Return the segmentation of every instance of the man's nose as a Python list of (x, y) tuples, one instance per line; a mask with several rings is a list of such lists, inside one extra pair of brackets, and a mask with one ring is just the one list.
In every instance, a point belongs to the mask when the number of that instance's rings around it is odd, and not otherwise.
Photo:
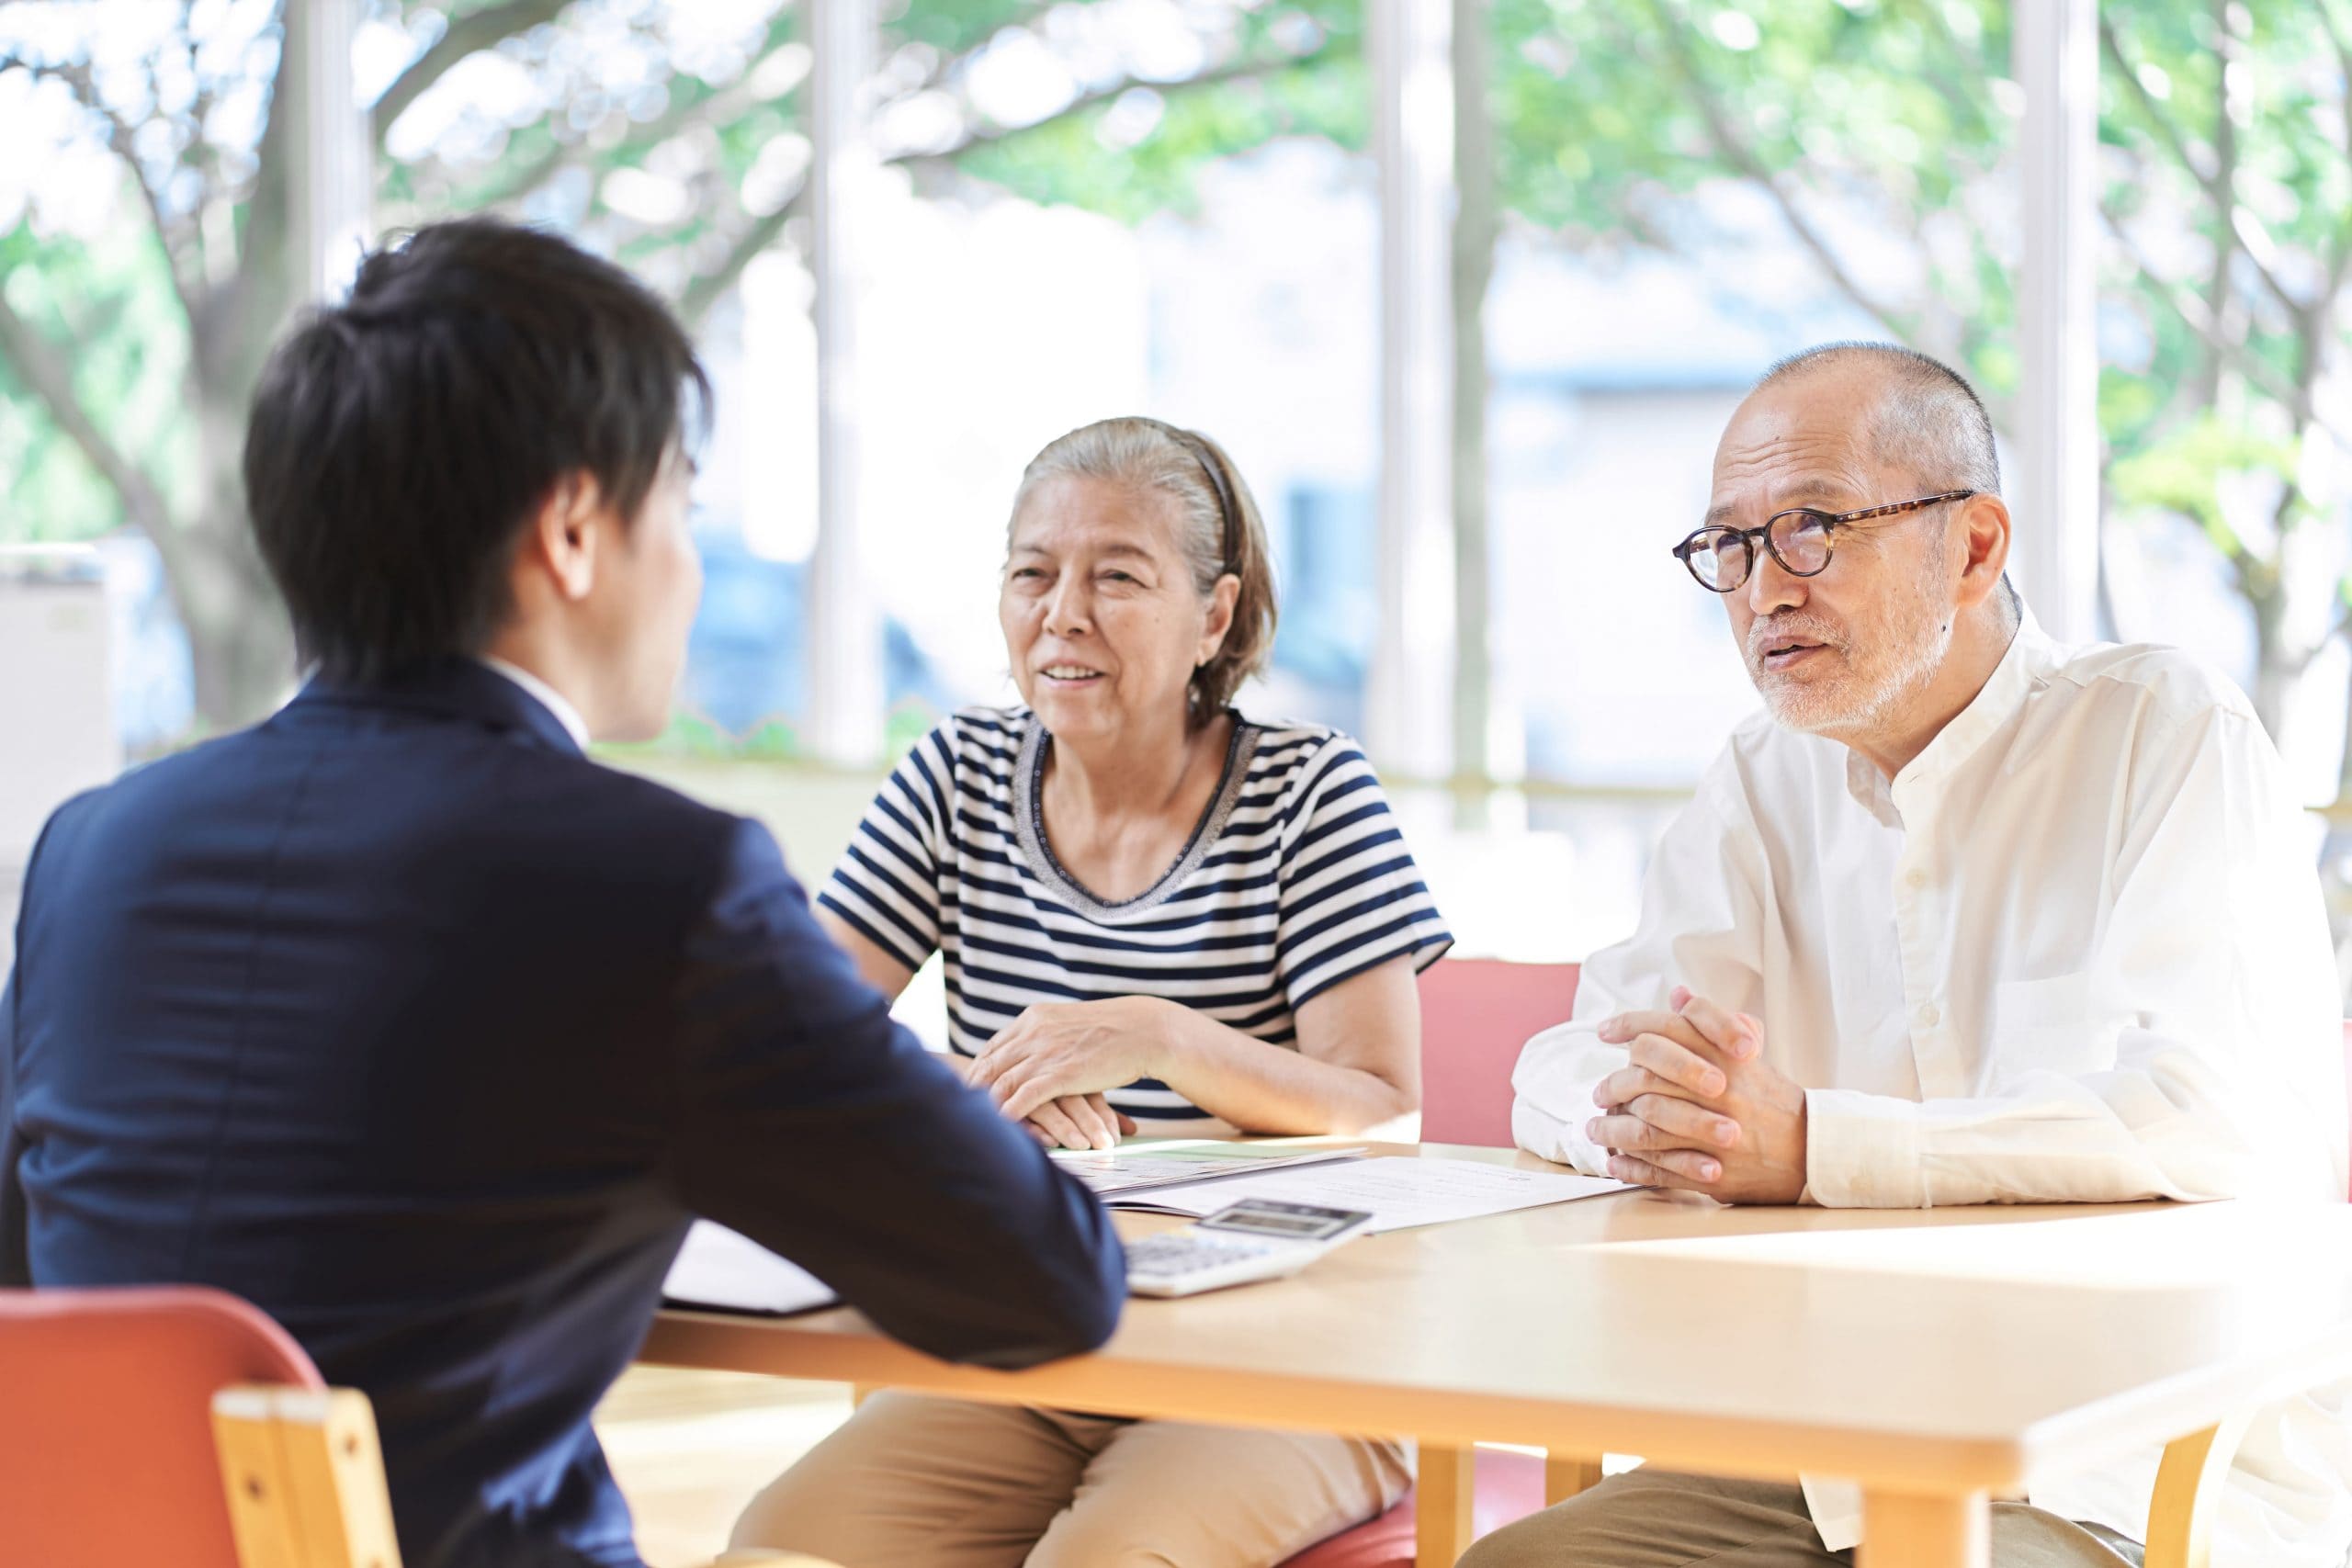
[(1744, 589), (1751, 613), (1758, 617), (1767, 616), (1778, 611), (1801, 606), (1808, 597), (1806, 580), (1787, 571), (1771, 553), (1759, 545), (1756, 549), (1754, 563)]

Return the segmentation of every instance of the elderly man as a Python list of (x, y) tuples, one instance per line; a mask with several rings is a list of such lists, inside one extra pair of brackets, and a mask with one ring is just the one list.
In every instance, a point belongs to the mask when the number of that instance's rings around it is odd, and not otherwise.
[[(1988, 419), (1965, 381), (1931, 359), (1887, 345), (1831, 344), (1775, 366), (1721, 437), (1705, 524), (1674, 549), (1702, 589), (1718, 592), (1767, 712), (1741, 727), (1655, 855), (1638, 931), (1587, 964), (1574, 1021), (1531, 1040), (1516, 1073), (1515, 1135), (1526, 1149), (1586, 1170), (1739, 1202), (1878, 1206), (2345, 1193), (2346, 1131), (2335, 975), (2308, 842), (2276, 754), (2240, 693), (2196, 660), (2167, 648), (2053, 644), (2003, 578), (2011, 534)], [(1858, 1497), (1842, 1483), (1762, 1484), (1635, 1471), (1486, 1540), (1464, 1568), (1789, 1568), (1844, 1561), (1860, 1536)], [(2330, 1397), (2267, 1411), (2237, 1458), (2219, 1527), (2215, 1562), (2230, 1568), (2335, 1568), (2352, 1541), (2352, 1446)], [(2106, 1474), (2055, 1476), (1994, 1511), (1994, 1561), (2003, 1568), (2137, 1564), (2154, 1454)]]

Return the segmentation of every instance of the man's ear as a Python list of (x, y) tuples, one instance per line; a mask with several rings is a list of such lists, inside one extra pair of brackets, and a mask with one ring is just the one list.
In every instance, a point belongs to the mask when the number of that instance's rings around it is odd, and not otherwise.
[(1999, 496), (1979, 493), (1958, 504), (1958, 536), (1963, 551), (1955, 590), (1959, 606), (1973, 609), (1993, 595), (1999, 588), (2007, 561), (2011, 536), (2011, 519), (2005, 503)]
[(539, 569), (560, 598), (572, 603), (584, 599), (594, 587), (598, 552), (604, 542), (604, 513), (599, 489), (594, 477), (582, 471), (561, 477), (543, 499), (525, 536), (517, 564)]

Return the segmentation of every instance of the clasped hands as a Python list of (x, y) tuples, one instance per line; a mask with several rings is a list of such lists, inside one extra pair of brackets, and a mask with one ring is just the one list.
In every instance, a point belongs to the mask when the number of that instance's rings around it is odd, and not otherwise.
[(967, 1081), (989, 1093), (1007, 1117), (1022, 1122), (1047, 1147), (1109, 1149), (1136, 1127), (1132, 1120), (1109, 1107), (1103, 1092), (1146, 1077), (1158, 1077), (1175, 1005), (1157, 998), (1131, 997), (1091, 1001), (1034, 1005), (991, 1039), (966, 1068)]
[(1609, 1152), (1609, 1175), (1632, 1184), (1700, 1191), (1726, 1203), (1793, 1203), (1804, 1191), (1806, 1169), (1806, 1101), (1804, 1089), (1764, 1062), (1762, 1024), (1751, 1015), (1729, 1011), (1679, 987), (1671, 996), (1671, 1011), (1631, 1011), (1603, 1021), (1598, 1035), (1602, 1042), (1627, 1045), (1630, 1064), (1600, 1080), (1592, 1097), (1602, 1113), (1587, 1122), (1587, 1134)]

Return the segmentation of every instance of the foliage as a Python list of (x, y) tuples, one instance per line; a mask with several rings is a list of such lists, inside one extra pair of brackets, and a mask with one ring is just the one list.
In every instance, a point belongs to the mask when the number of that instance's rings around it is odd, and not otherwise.
[[(1759, 310), (1786, 284), (1741, 265), (1760, 238), (1793, 235), (1828, 283), (1892, 335), (1967, 366), (2004, 416), (2015, 385), (2016, 126), (2007, 0), (1490, 0), (1497, 194), (1521, 230), (1601, 260), (1647, 248), (1694, 259)], [(2341, 528), (2351, 419), (2338, 310), (2352, 247), (2352, 0), (2106, 0), (2102, 7), (2102, 426), (2113, 454), (2109, 502), (2120, 524), (2184, 518), (2223, 554), (2257, 626), (2266, 716), (2315, 651), (2285, 601), (2340, 585), (2297, 581), (2285, 567), (2293, 535), (2322, 518)], [(195, 0), (142, 47), (123, 49), (85, 5), (0, 7), (0, 108), (14, 78), (79, 106), (78, 136), (110, 148), (128, 178), (114, 227), (76, 237), (28, 209), (0, 235), (0, 460), (12, 475), (6, 529), (86, 533), (128, 520), (157, 536), (202, 668), (243, 660), (266, 676), (275, 644), (239, 649), (268, 592), (235, 542), (232, 439), (254, 369), (286, 308), (283, 90), (273, 0)], [(387, 223), (488, 208), (556, 223), (638, 267), (698, 319), (763, 250), (801, 244), (808, 48), (796, 6), (696, 6), (668, 0), (368, 0), (368, 57), (379, 61), (378, 210)], [(1291, 134), (1363, 145), (1370, 109), (1358, 0), (894, 0), (870, 93), (886, 160), (931, 190), (973, 182), (1133, 219), (1188, 208), (1205, 163)], [(211, 681), (206, 716), (228, 724), (257, 700), (254, 680)], [(75, 413), (115, 449), (74, 434)]]
[[(1893, 336), (1969, 368), (2003, 423), (2015, 388), (2016, 138), (2022, 94), (2008, 75), (2007, 5), (1994, 0), (1494, 0), (1499, 64), (1494, 97), (1503, 199), (1526, 223), (1587, 253), (1645, 246), (1723, 263), (1725, 289), (1753, 288), (1736, 266), (1742, 231), (1709, 227), (1708, 204), (1688, 198), (1733, 182), (1761, 197), (1836, 288)], [(2324, 572), (2289, 570), (2297, 530), (2322, 518), (2343, 529), (2352, 429), (2345, 409), (2342, 299), (2352, 251), (2352, 8), (2339, 0), (2285, 0), (2259, 7), (2190, 0), (2105, 0), (2100, 8), (2101, 427), (2110, 453), (2109, 511), (2124, 526), (2180, 518), (2200, 530), (2225, 559), (2257, 633), (2256, 705), (2276, 727), (2290, 686), (2318, 652), (2289, 601), (2346, 595)], [(2260, 518), (2231, 516), (2221, 496), (2264, 495)]]
[[(58, 341), (77, 344), (70, 367), (74, 387), (128, 446), (140, 450), (166, 489), (187, 485), (193, 458), (180, 391), (188, 333), (153, 231), (141, 226), (117, 226), (89, 242), (36, 234), (28, 221), (0, 236), (0, 283), (17, 311)], [(0, 354), (0, 472), (10, 474), (10, 521), (29, 538), (85, 539), (120, 525), (121, 502), (43, 412), (13, 361)]]
[[(200, 716), (225, 727), (263, 709), (291, 673), (284, 621), (243, 530), (235, 453), (253, 380), (294, 299), (287, 264), (293, 73), (274, 0), (198, 0), (150, 9), (145, 38), (112, 26), (121, 15), (85, 0), (74, 6), (0, 5), (0, 113), (45, 101), (71, 107), (57, 152), (97, 146), (113, 154), (125, 197), (102, 232), (66, 234), (35, 204), (0, 221), (0, 452), (13, 470), (7, 527), (87, 534), (129, 522), (155, 540), (196, 656)], [(664, 0), (368, 0), (360, 55), (389, 65), (374, 86), (379, 221), (389, 228), (456, 210), (499, 209), (561, 227), (641, 272), (698, 322), (762, 252), (804, 242), (798, 209), (810, 162), (803, 103), (810, 59), (798, 9), (777, 1), (726, 10)], [(887, 21), (870, 96), (884, 158), (917, 180), (947, 181), (1011, 139), (991, 169), (1007, 185), (1107, 197), (1101, 168), (1125, 161), (1147, 204), (1185, 199), (1185, 172), (1204, 159), (1290, 130), (1362, 135), (1352, 7), (1337, 0), (1205, 0), (1164, 9), (1194, 42), (1176, 67), (1128, 46), (1134, 0), (909, 0)]]
[(1859, 0), (1849, 6), (1812, 0), (1684, 4), (1679, 0), (1495, 0), (1496, 73), (1492, 95), (1500, 197), (1527, 224), (1589, 254), (1641, 246), (1730, 261), (1758, 236), (1743, 204), (1719, 217), (1695, 197), (1736, 182), (1761, 195), (1828, 278), (1896, 338), (1972, 364), (1996, 395), (2009, 387), (2001, 352), (2013, 315), (1999, 267), (1985, 265), (2008, 220), (1996, 176), (2013, 117), (1997, 89), (2008, 45), (2001, 0)]

